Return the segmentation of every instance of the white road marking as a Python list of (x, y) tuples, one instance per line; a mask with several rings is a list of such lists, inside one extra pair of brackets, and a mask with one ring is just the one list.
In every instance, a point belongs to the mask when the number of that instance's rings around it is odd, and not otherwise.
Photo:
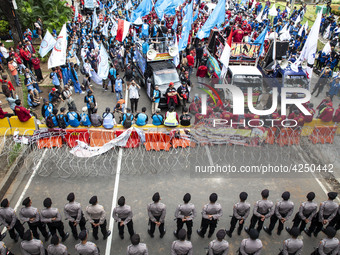
[(115, 182), (115, 187), (114, 187), (112, 203), (111, 213), (109, 216), (109, 230), (111, 230), (111, 235), (108, 237), (106, 245), (105, 254), (106, 255), (110, 255), (112, 240), (114, 223), (114, 219), (112, 217), (113, 211), (115, 206), (117, 202), (118, 191), (120, 175), (121, 168), (122, 158), (123, 149), (121, 147), (119, 150), (118, 156), (116, 173)]
[[(38, 162), (38, 164), (34, 167), (33, 172), (31, 176), (26, 184), (24, 189), (21, 194), (14, 208), (15, 211), (17, 211), (17, 210), (21, 204), (24, 197), (25, 196), (28, 189), (32, 181), (36, 174), (38, 169), (39, 169), (42, 162), (46, 154), (47, 150), (45, 150), (42, 155), (42, 156)], [(4, 228), (2, 232), (1, 232), (2, 234), (6, 232), (7, 230), (7, 228)]]

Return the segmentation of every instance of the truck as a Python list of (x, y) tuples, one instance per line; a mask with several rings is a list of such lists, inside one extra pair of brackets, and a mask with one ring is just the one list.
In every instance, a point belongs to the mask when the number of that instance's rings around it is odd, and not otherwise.
[(165, 108), (167, 105), (166, 91), (168, 87), (170, 82), (173, 82), (176, 89), (181, 86), (181, 84), (178, 73), (174, 64), (173, 59), (176, 53), (176, 47), (172, 45), (166, 40), (166, 48), (168, 48), (168, 52), (159, 53), (157, 47), (153, 47), (152, 43), (148, 39), (144, 40), (138, 39), (136, 43), (135, 58), (134, 67), (136, 71), (135, 76), (136, 82), (142, 86), (146, 89), (147, 96), (152, 100), (154, 88), (158, 85), (161, 95), (159, 106), (161, 108)]

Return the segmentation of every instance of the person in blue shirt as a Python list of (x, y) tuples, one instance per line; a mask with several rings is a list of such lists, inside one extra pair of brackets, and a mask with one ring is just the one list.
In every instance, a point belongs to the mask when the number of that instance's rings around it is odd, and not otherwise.
[(340, 76), (338, 76), (334, 78), (330, 85), (330, 90), (328, 92), (329, 97), (330, 97), (332, 101), (334, 96), (334, 95), (338, 95), (340, 88)]
[(76, 70), (75, 71), (74, 64), (72, 63), (70, 64), (69, 73), (70, 79), (72, 80), (75, 92), (76, 93), (82, 94), (81, 93), (82, 91), (80, 87), (79, 81)]
[[(67, 128), (65, 127), (69, 126), (68, 122), (68, 118), (66, 112), (66, 108), (62, 107), (60, 110), (60, 114), (58, 115), (57, 116), (58, 127), (63, 128)], [(63, 127), (61, 126), (60, 124), (66, 125)]]
[(262, 4), (261, 1), (257, 8), (256, 13), (257, 16), (261, 11), (262, 9)]
[(143, 25), (142, 24), (141, 34), (141, 38), (148, 38), (149, 36), (149, 25), (147, 23), (147, 19), (145, 19)]
[(153, 115), (156, 111), (156, 110), (158, 107), (160, 101), (161, 93), (158, 86), (155, 86), (155, 90), (153, 91), (152, 104), (152, 113)]
[(121, 123), (124, 127), (124, 123), (127, 118), (131, 118), (130, 119), (132, 122), (134, 117), (132, 113), (131, 114), (131, 110), (130, 108), (126, 108), (126, 113), (124, 113), (122, 119), (122, 123)]
[(142, 112), (137, 114), (135, 117), (136, 122), (134, 123), (139, 126), (143, 126), (147, 124), (148, 120), (148, 116), (146, 114), (146, 107), (143, 107), (142, 110)]
[(123, 88), (124, 81), (122, 80), (124, 79), (121, 79), (119, 74), (118, 73), (115, 81), (115, 86), (114, 84), (116, 96), (117, 101), (122, 98), (123, 98), (122, 92)]
[(161, 113), (161, 109), (157, 108), (155, 113), (153, 114), (151, 118), (152, 118), (152, 124), (156, 126), (162, 125), (164, 121), (164, 116), (159, 113)]
[(57, 74), (57, 70), (54, 68), (52, 68), (52, 72), (50, 74), (50, 78), (52, 79), (52, 83), (59, 92), (60, 90), (60, 82)]
[(88, 109), (87, 108), (86, 106), (82, 108), (82, 113), (80, 115), (81, 119), (80, 121), (80, 125), (84, 126), (89, 127), (91, 126), (91, 122), (88, 114), (86, 113)]
[(53, 112), (53, 108), (54, 108), (52, 104), (53, 103), (51, 103), (45, 98), (42, 100), (44, 101), (44, 105), (42, 106), (41, 113), (44, 118), (45, 118), (52, 114)]
[(96, 106), (96, 101), (94, 95), (92, 95), (92, 91), (90, 90), (89, 89), (87, 96), (84, 97), (84, 103), (88, 104), (87, 105), (88, 110), (88, 114), (90, 117), (93, 112), (93, 110)]
[(69, 110), (68, 114), (67, 112), (67, 117), (69, 121), (68, 122), (70, 126), (75, 127), (79, 127), (81, 118), (80, 119), (80, 115), (75, 111), (73, 107), (72, 106)]
[(111, 66), (109, 70), (109, 78), (111, 82), (111, 85), (112, 93), (114, 93), (115, 81), (117, 76), (117, 72), (116, 69), (112, 63)]
[(58, 126), (57, 116), (58, 114), (58, 109), (54, 108), (53, 111), (52, 116), (52, 120), (55, 128), (56, 127)]
[(62, 76), (64, 77), (62, 77), (64, 85), (68, 84), (69, 78), (69, 72), (68, 67), (67, 65), (63, 65), (61, 66), (62, 72)]
[(103, 120), (103, 124), (102, 124), (105, 129), (112, 129), (116, 124), (115, 118), (113, 114), (113, 113), (110, 112), (110, 108), (108, 106), (102, 116)]

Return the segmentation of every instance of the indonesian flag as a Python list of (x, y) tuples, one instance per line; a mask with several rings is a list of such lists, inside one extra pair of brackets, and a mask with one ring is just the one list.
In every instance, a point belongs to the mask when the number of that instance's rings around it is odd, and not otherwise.
[(117, 31), (116, 40), (117, 40), (121, 42), (123, 41), (128, 34), (129, 32), (130, 22), (127, 22), (129, 21), (119, 19), (118, 22), (118, 27)]
[(231, 49), (232, 41), (233, 32), (233, 28), (232, 28), (229, 36), (227, 42), (219, 59), (223, 66), (221, 73), (221, 76), (222, 78), (227, 71), (227, 70), (229, 63)]

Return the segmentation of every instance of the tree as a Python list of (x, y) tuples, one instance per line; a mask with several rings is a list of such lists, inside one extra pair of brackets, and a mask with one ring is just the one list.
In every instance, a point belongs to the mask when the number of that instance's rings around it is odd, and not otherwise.
[(12, 7), (11, 0), (2, 0), (0, 5), (0, 9), (1, 9), (8, 22), (11, 29), (14, 42), (15, 46), (20, 42), (22, 38), (20, 38), (21, 31), (20, 30), (21, 28), (19, 23), (18, 21), (16, 25), (15, 18), (15, 13), (13, 9), (12, 11)]

